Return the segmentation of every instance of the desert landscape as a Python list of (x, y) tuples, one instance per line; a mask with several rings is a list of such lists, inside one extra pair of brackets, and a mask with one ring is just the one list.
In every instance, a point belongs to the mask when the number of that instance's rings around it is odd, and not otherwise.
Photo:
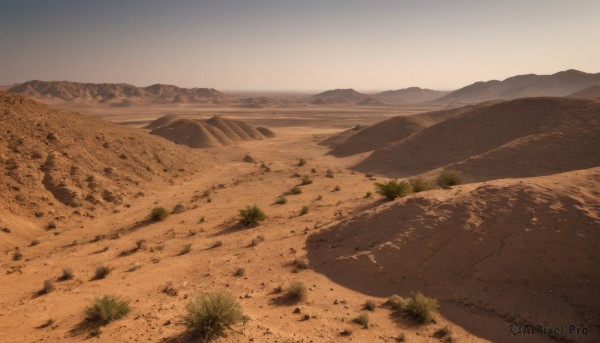
[(0, 342), (9, 342), (297, 342), (599, 342), (600, 333), (600, 74), (567, 68), (544, 74), (529, 73), (463, 83), (453, 89), (411, 86), (366, 91), (364, 85), (315, 91), (209, 88), (159, 83), (159, 73), (148, 87), (133, 78), (126, 83), (60, 81), (63, 77), (19, 80), (4, 78), (0, 93), (0, 238)]

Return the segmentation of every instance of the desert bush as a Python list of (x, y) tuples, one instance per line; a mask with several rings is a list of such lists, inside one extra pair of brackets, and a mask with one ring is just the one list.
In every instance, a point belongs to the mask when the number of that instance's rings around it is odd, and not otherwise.
[(258, 207), (255, 205), (249, 205), (244, 209), (239, 210), (240, 220), (243, 224), (248, 226), (251, 225), (256, 225), (259, 221), (263, 221), (267, 218), (266, 214)]
[(55, 324), (55, 320), (52, 318), (51, 318), (47, 320), (47, 321), (40, 325), (35, 328), (39, 329), (43, 329), (46, 328), (51, 327)]
[(259, 235), (253, 239), (249, 245), (249, 247), (253, 247), (257, 245), (265, 240), (265, 237), (263, 235)]
[(367, 312), (361, 312), (358, 317), (355, 318), (354, 321), (355, 322), (361, 325), (365, 328), (368, 328), (369, 320), (370, 320), (369, 315)]
[(184, 255), (190, 252), (191, 250), (191, 244), (187, 244), (185, 245), (184, 245), (182, 249), (179, 253), (178, 255)]
[(240, 267), (236, 268), (236, 269), (234, 273), (234, 276), (240, 277), (245, 276), (246, 272), (244, 268)]
[(432, 187), (429, 181), (425, 180), (421, 178), (412, 178), (414, 179), (409, 179), (408, 181), (411, 187), (412, 192), (415, 193), (430, 190)]
[(444, 170), (446, 171), (442, 171), (436, 179), (436, 183), (441, 187), (443, 188), (447, 188), (451, 186), (458, 185), (462, 183), (462, 175), (460, 172), (453, 170)]
[(305, 257), (297, 256), (296, 256), (292, 262), (293, 270), (295, 272), (297, 272), (301, 270), (308, 269), (308, 262), (306, 258)]
[(338, 185), (339, 186), (335, 186), (333, 190), (333, 192), (337, 192), (341, 190), (340, 186)]
[(376, 303), (375, 302), (371, 300), (367, 300), (363, 305), (363, 309), (370, 311), (374, 311), (376, 307)]
[(341, 334), (339, 335), (347, 337), (352, 335), (352, 331), (348, 329), (345, 329), (339, 333)]
[(281, 204), (279, 205), (285, 204), (287, 203), (287, 199), (283, 196), (279, 196), (275, 201), (275, 204)]
[(402, 310), (406, 307), (407, 300), (395, 294), (391, 296), (387, 300), (386, 304), (390, 306), (392, 309), (397, 310)]
[(305, 185), (312, 184), (313, 182), (308, 175), (304, 175), (301, 181), (300, 185)]
[(84, 311), (86, 320), (99, 326), (102, 326), (119, 319), (123, 317), (129, 313), (131, 309), (128, 300), (124, 300), (116, 296), (110, 295), (106, 295), (94, 299), (90, 306), (86, 307)]
[(306, 164), (306, 160), (305, 160), (301, 158), (302, 159), (299, 159), (297, 166), (301, 166), (300, 167), (305, 165)]
[(292, 282), (285, 292), (285, 298), (286, 302), (293, 304), (299, 303), (305, 301), (307, 298), (308, 293), (305, 285), (301, 282)]
[(214, 242), (209, 246), (209, 249), (212, 249), (220, 247), (223, 245), (223, 241), (219, 240), (218, 240)]
[(334, 178), (334, 174), (333, 170), (329, 169), (327, 169), (325, 176), (329, 178)]
[(185, 207), (181, 204), (176, 204), (172, 210), (171, 213), (175, 214), (180, 213), (182, 213), (185, 209)]
[(46, 226), (47, 231), (48, 230), (52, 230), (57, 228), (57, 224), (53, 221), (49, 222)]
[(290, 190), (283, 193), (284, 197), (286, 195), (294, 195), (301, 194), (302, 192), (302, 190), (296, 186), (291, 189)]
[(171, 281), (169, 281), (162, 287), (161, 292), (170, 296), (177, 296), (178, 292), (178, 290), (177, 289), (173, 287), (173, 285)]
[(323, 199), (322, 195), (318, 195), (318, 197), (314, 200), (318, 201)]
[(405, 307), (404, 311), (418, 322), (422, 324), (428, 323), (433, 320), (433, 312), (437, 311), (439, 306), (436, 299), (425, 296), (421, 292), (417, 292), (408, 302)]
[(106, 266), (100, 266), (96, 268), (93, 280), (98, 280), (103, 279), (107, 276), (109, 275), (112, 270), (110, 267)]
[(19, 248), (16, 248), (13, 254), (12, 259), (15, 261), (19, 261), (23, 258), (23, 254), (21, 252)]
[(57, 281), (64, 281), (71, 280), (74, 276), (73, 271), (69, 268), (65, 268), (62, 270), (62, 274), (57, 278)]
[(389, 200), (393, 200), (399, 197), (407, 196), (410, 192), (410, 186), (407, 182), (403, 181), (398, 182), (397, 180), (390, 180), (385, 183), (375, 183), (375, 187), (378, 194), (385, 196)]
[(454, 341), (452, 339), (451, 333), (452, 334), (451, 328), (449, 326), (445, 326), (445, 327), (439, 329), (434, 332), (433, 336), (439, 339), (447, 338), (445, 340), (446, 342), (450, 341)]
[(151, 214), (150, 216), (151, 220), (156, 221), (164, 220), (170, 214), (168, 210), (163, 207), (157, 207), (153, 209), (152, 208)]
[(303, 206), (300, 211), (299, 214), (301, 216), (308, 214), (309, 210), (309, 207), (307, 206)]
[(372, 198), (372, 192), (366, 192), (365, 196), (363, 197), (366, 199)]
[(31, 241), (30, 246), (35, 246), (41, 243), (41, 241), (37, 239), (35, 239)]
[(228, 329), (233, 325), (245, 319), (240, 305), (233, 296), (223, 292), (217, 292), (202, 295), (189, 303), (186, 307), (187, 313), (184, 317), (184, 322), (187, 327), (189, 333), (195, 336), (199, 336), (205, 343), (212, 339), (223, 335), (226, 329)]
[(47, 294), (54, 290), (56, 288), (53, 281), (51, 280), (45, 280), (43, 283), (43, 287), (37, 293), (38, 295), (42, 295)]

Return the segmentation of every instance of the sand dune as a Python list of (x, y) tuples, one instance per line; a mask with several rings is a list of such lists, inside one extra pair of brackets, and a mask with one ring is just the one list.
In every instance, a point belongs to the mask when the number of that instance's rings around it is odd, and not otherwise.
[(504, 99), (506, 100), (527, 97), (552, 96), (565, 96), (585, 88), (600, 84), (600, 73), (594, 74), (587, 73), (571, 69), (550, 75), (538, 75), (534, 74), (520, 75), (508, 78), (502, 81), (494, 80), (483, 82), (477, 82), (457, 90), (447, 95), (435, 100), (435, 102), (442, 103), (470, 103), (498, 99)]
[[(307, 242), (311, 264), (320, 272), (340, 284), (375, 296), (388, 296), (394, 293), (406, 295), (415, 290), (422, 290), (449, 304), (458, 305), (469, 313), (477, 311), (514, 321), (519, 320), (530, 323), (574, 323), (591, 326), (597, 331), (600, 320), (600, 301), (596, 295), (600, 292), (600, 259), (596, 244), (600, 239), (600, 201), (600, 168), (525, 180), (517, 179), (462, 186), (448, 191), (438, 190), (418, 194), (356, 216), (328, 230), (312, 235)], [(450, 319), (492, 341), (508, 341), (504, 332), (480, 332), (484, 327), (448, 313)]]
[(237, 142), (269, 138), (274, 136), (273, 132), (266, 128), (255, 128), (241, 121), (228, 119), (223, 118), (219, 116), (215, 116), (207, 120), (197, 120), (189, 119), (173, 115), (168, 115), (157, 119), (148, 125), (147, 128), (152, 129), (151, 134), (160, 136), (168, 139), (178, 144), (182, 144), (194, 148), (203, 148), (225, 146), (233, 144)]
[(415, 133), (402, 140), (394, 140), (393, 135), (389, 135), (389, 144), (377, 150), (362, 162), (355, 166), (357, 170), (402, 177), (424, 173), (440, 168), (452, 168), (463, 172), (469, 181), (477, 181), (511, 177), (525, 177), (552, 174), (572, 170), (589, 168), (600, 165), (600, 103), (592, 101), (566, 98), (528, 98), (475, 107)]
[(81, 101), (125, 107), (142, 103), (147, 104), (162, 104), (209, 103), (220, 104), (229, 102), (228, 97), (219, 91), (208, 88), (182, 88), (170, 85), (156, 84), (146, 87), (137, 87), (126, 83), (114, 84), (106, 84), (82, 83), (63, 81), (53, 81), (49, 82), (34, 80), (12, 87), (8, 91), (12, 93), (24, 95), (38, 99), (44, 99), (67, 101)]
[(30, 219), (34, 228), (39, 230), (50, 221), (69, 216), (76, 210), (76, 216), (95, 216), (96, 212), (110, 209), (120, 205), (147, 189), (171, 182), (174, 178), (205, 169), (212, 159), (206, 155), (149, 135), (141, 131), (112, 124), (96, 118), (74, 112), (59, 110), (21, 96), (0, 91), (0, 130), (6, 134), (1, 135), (0, 161), (6, 172), (2, 173), (0, 185), (0, 206), (4, 212)]

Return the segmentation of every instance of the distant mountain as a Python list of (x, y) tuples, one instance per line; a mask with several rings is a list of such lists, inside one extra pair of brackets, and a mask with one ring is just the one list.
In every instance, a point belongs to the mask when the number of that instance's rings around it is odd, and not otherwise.
[(570, 94), (566, 97), (583, 98), (600, 98), (600, 85), (596, 85), (596, 86), (589, 87), (573, 93)]
[(8, 92), (27, 96), (39, 99), (104, 103), (114, 106), (127, 106), (146, 103), (173, 103), (177, 104), (190, 103), (210, 103), (219, 104), (228, 102), (228, 96), (212, 88), (182, 88), (171, 85), (156, 84), (146, 87), (138, 87), (125, 83), (113, 84), (105, 83), (101, 84), (60, 81), (42, 81), (34, 80), (9, 88)]
[(411, 87), (402, 89), (385, 91), (380, 93), (375, 94), (378, 98), (386, 102), (393, 103), (412, 103), (425, 102), (437, 99), (450, 93), (449, 91), (437, 91), (428, 89), (424, 89), (419, 87)]
[(457, 90), (434, 101), (438, 103), (471, 103), (497, 99), (507, 100), (528, 97), (551, 96), (565, 96), (588, 87), (596, 85), (600, 85), (600, 73), (595, 74), (587, 73), (570, 69), (572, 70), (563, 71), (550, 75), (538, 75), (534, 74), (520, 75), (508, 78), (502, 81), (494, 80), (483, 82), (477, 82)]
[(358, 92), (353, 89), (333, 89), (335, 90), (330, 90), (311, 96), (308, 100), (309, 103), (316, 104), (359, 104), (366, 105), (381, 104), (381, 102), (372, 96)]

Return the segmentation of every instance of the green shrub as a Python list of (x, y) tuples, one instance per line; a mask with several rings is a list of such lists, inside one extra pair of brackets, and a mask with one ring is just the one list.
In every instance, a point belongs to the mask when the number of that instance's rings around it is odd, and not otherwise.
[(303, 206), (301, 209), (300, 213), (298, 214), (301, 216), (308, 214), (309, 210), (309, 207), (307, 206)]
[(312, 184), (313, 182), (308, 175), (304, 175), (301, 181), (300, 185), (305, 185)]
[(335, 186), (333, 190), (333, 192), (337, 192), (341, 190), (340, 186), (338, 185), (339, 186)]
[(416, 193), (429, 190), (432, 188), (430, 182), (420, 178), (414, 178), (408, 180), (411, 187), (412, 192)]
[(285, 294), (285, 299), (288, 303), (295, 304), (305, 301), (307, 298), (307, 290), (305, 286), (302, 282), (294, 282), (286, 289)]
[(110, 267), (106, 266), (100, 266), (96, 268), (93, 280), (98, 280), (103, 279), (107, 276), (109, 275), (112, 270)]
[(205, 343), (212, 339), (223, 335), (226, 329), (228, 329), (233, 325), (245, 319), (240, 305), (233, 296), (222, 292), (216, 292), (202, 295), (189, 303), (186, 308), (187, 313), (184, 317), (184, 322), (187, 327), (189, 333), (195, 336), (199, 336)]
[(407, 300), (397, 295), (393, 295), (388, 298), (386, 304), (389, 305), (392, 309), (401, 311), (405, 308), (407, 301)]
[(407, 196), (410, 192), (410, 185), (404, 181), (390, 180), (385, 183), (375, 183), (375, 187), (378, 194), (385, 196), (389, 200), (393, 200), (399, 197)]
[(164, 220), (170, 214), (168, 210), (163, 207), (157, 207), (153, 209), (152, 208), (151, 214), (150, 216), (151, 220), (156, 221)]
[(299, 161), (297, 165), (297, 166), (301, 166), (300, 167), (305, 165), (306, 164), (306, 160), (302, 159), (299, 159)]
[(363, 309), (370, 311), (374, 311), (376, 307), (376, 303), (375, 302), (371, 300), (367, 300), (363, 306)]
[(248, 226), (251, 225), (256, 225), (259, 221), (263, 221), (267, 218), (266, 214), (258, 207), (255, 205), (249, 205), (244, 209), (239, 210), (240, 220), (243, 224)]
[(179, 253), (179, 255), (184, 255), (190, 252), (191, 250), (191, 244), (187, 244), (185, 245), (184, 245), (182, 249)]
[(418, 322), (423, 324), (431, 322), (433, 319), (433, 312), (437, 311), (439, 306), (437, 300), (433, 298), (428, 297), (424, 295), (420, 292), (418, 292), (410, 299), (406, 305), (404, 311)]
[(370, 320), (369, 315), (367, 312), (361, 312), (358, 317), (355, 318), (354, 321), (355, 322), (361, 325), (365, 328), (368, 328), (369, 320)]
[(119, 319), (130, 313), (129, 300), (123, 300), (117, 296), (105, 295), (103, 297), (95, 298), (90, 306), (86, 307), (84, 311), (86, 320), (100, 326), (102, 326)]
[(363, 197), (366, 199), (372, 198), (372, 192), (366, 192), (365, 196)]
[(63, 281), (70, 280), (74, 277), (73, 272), (70, 268), (64, 268), (61, 275), (57, 279), (57, 281)]
[(183, 212), (185, 209), (185, 207), (181, 204), (176, 204), (171, 212), (171, 213), (175, 214)]
[(55, 290), (55, 286), (52, 280), (45, 280), (43, 284), (43, 287), (37, 293), (38, 295), (42, 295), (47, 294), (54, 290)]
[(302, 190), (296, 186), (294, 187), (288, 191), (284, 192), (283, 195), (297, 195), (302, 193)]
[(279, 204), (280, 205), (285, 204), (287, 203), (287, 199), (283, 196), (279, 196), (275, 201), (275, 204)]
[(462, 183), (462, 175), (460, 172), (452, 170), (444, 170), (446, 171), (442, 171), (436, 179), (436, 183), (441, 187), (443, 188), (447, 188), (451, 186), (458, 185)]

